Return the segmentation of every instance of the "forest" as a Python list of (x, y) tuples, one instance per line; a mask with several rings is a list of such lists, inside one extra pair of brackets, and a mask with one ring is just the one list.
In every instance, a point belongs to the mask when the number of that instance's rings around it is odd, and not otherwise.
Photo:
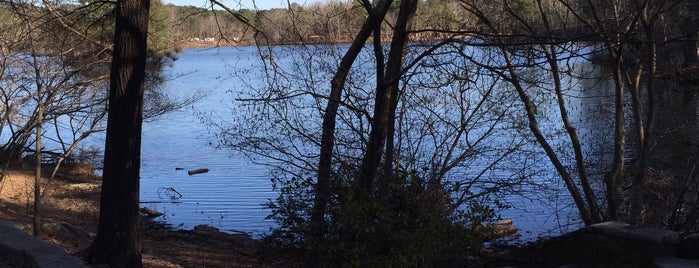
[[(250, 45), (255, 43), (255, 39), (263, 39), (271, 44), (335, 43), (349, 43), (360, 28), (366, 14), (360, 2), (352, 1), (326, 1), (303, 6), (293, 3), (286, 9), (257, 10), (241, 9), (231, 13), (213, 5), (207, 9), (202, 7), (165, 5), (163, 10), (170, 15), (172, 25), (171, 34), (176, 42), (199, 40), (203, 42), (205, 38), (212, 38), (210, 42), (220, 45)], [(466, 29), (469, 25), (468, 14), (458, 8), (458, 3), (451, 1), (422, 1), (418, 9), (413, 23), (420, 29)], [(432, 30), (414, 34), (413, 40), (428, 40), (442, 35)], [(397, 7), (389, 11), (389, 16), (397, 16)], [(381, 38), (388, 38), (388, 33)], [(384, 30), (391, 28), (386, 25)]]
[[(160, 71), (177, 59), (177, 52), (193, 46), (257, 46), (263, 86), (246, 86), (247, 91), (236, 98), (243, 104), (230, 109), (243, 117), (234, 122), (205, 118), (219, 142), (218, 147), (243, 153), (253, 161), (271, 160), (271, 178), (278, 197), (266, 204), (278, 226), (262, 240), (295, 256), (293, 265), (309, 267), (462, 267), (474, 264), (471, 257), (493, 238), (489, 224), (499, 220), (498, 211), (507, 207), (503, 196), (518, 194), (524, 186), (545, 191), (550, 183), (562, 184), (567, 203), (576, 210), (576, 220), (586, 226), (611, 221), (665, 229), (684, 234), (699, 232), (699, 194), (697, 120), (699, 69), (699, 2), (678, 0), (378, 0), (334, 1), (269, 10), (235, 10), (216, 0), (206, 7), (164, 5), (159, 1), (122, 0), (65, 2), (0, 1), (0, 49), (0, 175), (22, 164), (36, 168), (33, 205), (34, 235), (41, 235), (41, 204), (60, 165), (87, 162), (103, 167), (100, 216), (94, 240), (82, 257), (87, 263), (123, 267), (142, 267), (139, 239), (139, 178), (142, 121), (197, 103), (195, 99), (175, 99), (162, 92)], [(79, 143), (95, 132), (106, 132), (105, 148), (84, 148)], [(543, 165), (556, 172), (546, 183), (534, 180)], [(598, 96), (599, 84), (581, 88), (577, 83), (595, 80), (609, 86)], [(598, 109), (581, 111), (582, 103), (599, 100)], [(298, 55), (283, 64), (278, 61), (280, 53)], [(581, 120), (598, 122), (602, 127), (590, 130)], [(606, 148), (602, 154), (591, 150), (592, 145)], [(41, 163), (52, 163), (48, 177)], [(41, 140), (60, 144), (48, 149)]]

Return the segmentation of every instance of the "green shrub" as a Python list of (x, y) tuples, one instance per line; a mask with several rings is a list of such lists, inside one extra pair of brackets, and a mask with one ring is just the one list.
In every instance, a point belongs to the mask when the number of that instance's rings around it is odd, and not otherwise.
[(416, 172), (401, 171), (386, 180), (388, 187), (382, 190), (362, 191), (355, 188), (352, 170), (344, 170), (345, 175), (339, 174), (334, 181), (332, 198), (328, 206), (326, 217), (327, 222), (322, 240), (313, 245), (309, 245), (308, 235), (311, 231), (309, 221), (313, 200), (313, 180), (295, 178), (284, 180), (275, 180), (275, 185), (280, 194), (277, 199), (269, 204), (273, 212), (269, 217), (280, 224), (267, 238), (279, 245), (304, 252), (311, 247), (320, 253), (321, 266), (344, 267), (456, 267), (466, 265), (470, 247), (481, 244), (472, 227), (495, 217), (494, 209), (484, 204), (480, 204), (481, 199), (474, 200), (473, 204), (457, 206), (453, 203), (452, 193), (448, 184), (430, 184)]

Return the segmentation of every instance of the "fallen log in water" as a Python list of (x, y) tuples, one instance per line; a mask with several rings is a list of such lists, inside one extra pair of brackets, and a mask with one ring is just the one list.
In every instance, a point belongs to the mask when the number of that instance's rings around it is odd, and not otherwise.
[(144, 207), (141, 207), (138, 211), (144, 214), (148, 217), (154, 217), (152, 218), (158, 217), (164, 215), (164, 214), (158, 211)]
[(475, 228), (475, 232), (476, 231), (483, 241), (490, 241), (494, 240), (515, 234), (518, 232), (518, 227), (512, 226), (513, 222), (511, 218), (493, 223), (485, 223)]
[(193, 175), (202, 173), (206, 173), (210, 171), (209, 170), (208, 168), (200, 168), (202, 169), (198, 169), (190, 170), (188, 171), (188, 175)]

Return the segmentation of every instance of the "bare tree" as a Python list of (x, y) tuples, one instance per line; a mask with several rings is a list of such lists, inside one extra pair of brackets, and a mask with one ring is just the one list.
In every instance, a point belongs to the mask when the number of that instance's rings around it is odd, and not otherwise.
[[(501, 10), (483, 10), (479, 1), (462, 1), (464, 8), (479, 18), (486, 32), (482, 33), (483, 42), (490, 46), (498, 47), (497, 52), (500, 59), (495, 65), (483, 66), (501, 77), (514, 88), (521, 101), (531, 132), (564, 182), (584, 222), (590, 224), (601, 222), (602, 218), (592, 186), (588, 176), (587, 168), (578, 133), (568, 116), (569, 110), (566, 99), (568, 90), (562, 74), (571, 72), (559, 64), (568, 60), (570, 56), (579, 57), (581, 52), (566, 40), (557, 40), (552, 24), (566, 23), (559, 19), (566, 14), (561, 14), (556, 18), (544, 8), (542, 1), (536, 1), (533, 9), (540, 24), (530, 21), (531, 16), (524, 16), (529, 10), (517, 9), (504, 0)], [(552, 98), (556, 100), (561, 126), (568, 137), (568, 141), (573, 150), (574, 166), (569, 168), (563, 161), (567, 152), (557, 153), (552, 141), (545, 134), (547, 130), (540, 128), (541, 115), (538, 111), (536, 98)], [(498, 12), (503, 12), (510, 22), (506, 23), (497, 20)], [(555, 94), (547, 94), (542, 88), (552, 88)], [(534, 71), (534, 76), (528, 75), (531, 70), (538, 70), (542, 73)], [(520, 29), (513, 33), (512, 29)]]
[[(480, 81), (482, 69), (461, 58), (465, 47), (458, 44), (456, 36), (446, 26), (441, 34), (447, 37), (442, 42), (410, 44), (411, 31), (411, 18), (416, 11), (417, 2), (407, 1), (392, 5), (389, 1), (372, 2), (366, 1), (362, 5), (368, 15), (353, 42), (345, 46), (313, 45), (278, 47), (263, 55), (265, 69), (261, 77), (268, 79), (262, 84), (247, 83), (245, 92), (239, 98), (241, 102), (235, 113), (246, 115), (232, 127), (219, 124), (223, 144), (239, 150), (277, 169), (273, 182), (281, 189), (280, 201), (272, 207), (289, 217), (280, 220), (290, 236), (302, 235), (308, 249), (307, 264), (333, 263), (322, 244), (338, 238), (336, 221), (351, 212), (351, 206), (360, 207), (368, 202), (387, 202), (385, 207), (398, 206), (391, 196), (398, 194), (403, 186), (417, 191), (410, 198), (434, 198), (429, 206), (439, 207), (440, 212), (428, 210), (446, 218), (469, 205), (487, 207), (483, 200), (504, 187), (518, 185), (526, 176), (508, 173), (499, 178), (489, 177), (488, 172), (500, 167), (500, 163), (520, 147), (524, 141), (519, 137), (508, 137), (504, 130), (516, 99), (496, 93), (500, 89), (493, 83)], [(393, 229), (387, 219), (370, 227), (383, 234), (373, 238), (364, 230), (349, 230), (343, 242), (358, 250), (364, 247), (383, 252), (394, 246), (387, 238)], [(378, 211), (359, 211), (354, 223), (363, 224), (366, 219), (390, 216)], [(394, 22), (388, 22), (386, 15), (392, 6), (397, 8), (399, 14)], [(409, 183), (399, 180), (413, 178)], [(392, 47), (385, 44), (392, 39)], [(349, 192), (342, 187), (353, 187)], [(456, 193), (456, 198), (451, 198), (450, 193)]]
[[(514, 1), (502, 1), (501, 10), (484, 7), (480, 1), (462, 1), (464, 7), (479, 18), (482, 27), (479, 31), (484, 42), (500, 48), (504, 64), (486, 67), (503, 76), (517, 90), (526, 108), (531, 130), (564, 181), (584, 221), (589, 224), (605, 220), (619, 220), (623, 201), (628, 201), (628, 210), (624, 210), (627, 222), (639, 223), (641, 219), (640, 211), (644, 204), (651, 152), (656, 140), (655, 128), (657, 96), (658, 55), (672, 55), (666, 51), (674, 45), (682, 34), (668, 32), (665, 17), (677, 12), (682, 5), (677, 1), (540, 1), (535, 2), (538, 14), (533, 21), (529, 15), (532, 8), (523, 9)], [(605, 64), (613, 82), (614, 110), (612, 119), (614, 132), (613, 144), (614, 152), (609, 164), (610, 168), (603, 180), (606, 187), (606, 211), (597, 208), (597, 199), (587, 172), (588, 166), (581, 149), (584, 145), (579, 142), (579, 134), (574, 125), (567, 117), (566, 93), (561, 82), (561, 74), (570, 73), (560, 62), (570, 57), (584, 59), (591, 55)], [(536, 105), (529, 104), (534, 96), (528, 85), (545, 85), (545, 81), (527, 81), (522, 68), (540, 68), (552, 78), (551, 88), (555, 89), (561, 124), (568, 134), (576, 165), (574, 169), (567, 168), (561, 160), (563, 156), (556, 153), (538, 127)], [(587, 54), (584, 49), (574, 49), (577, 40), (590, 40), (600, 45), (601, 50)], [(632, 173), (626, 165), (625, 157), (629, 145), (633, 145), (635, 158)], [(626, 185), (631, 189), (629, 193), (621, 193), (622, 185)], [(668, 56), (663, 63), (666, 67), (674, 60)], [(571, 176), (577, 170), (577, 179)], [(626, 124), (630, 117), (632, 124)]]
[[(61, 33), (54, 28), (59, 22), (46, 10), (22, 3), (15, 3), (6, 7), (6, 26), (12, 26), (4, 33), (15, 38), (5, 39), (3, 58), (4, 66), (3, 76), (0, 80), (3, 84), (2, 93), (4, 101), (2, 130), (8, 130), (10, 138), (3, 145), (3, 169), (14, 162), (21, 161), (21, 155), (30, 150), (30, 143), (34, 143), (34, 162), (36, 166), (36, 175), (34, 191), (34, 234), (39, 236), (41, 228), (40, 213), (42, 199), (45, 195), (50, 179), (54, 177), (61, 164), (83, 139), (91, 133), (99, 130), (99, 123), (104, 112), (104, 100), (101, 93), (101, 77), (86, 75), (105, 61), (97, 56), (87, 57), (78, 65), (74, 54), (65, 51), (84, 49), (84, 43)], [(46, 148), (57, 145), (62, 149), (51, 176), (48, 181), (43, 181), (41, 166), (43, 161), (42, 154), (52, 150)], [(82, 136), (69, 142), (61, 137), (67, 132)], [(53, 122), (53, 131), (41, 126)], [(79, 116), (83, 123), (73, 120)], [(65, 129), (63, 123), (73, 128)], [(96, 109), (97, 113), (85, 113)], [(31, 132), (35, 133), (33, 141), (31, 137)], [(85, 121), (93, 122), (86, 126)]]

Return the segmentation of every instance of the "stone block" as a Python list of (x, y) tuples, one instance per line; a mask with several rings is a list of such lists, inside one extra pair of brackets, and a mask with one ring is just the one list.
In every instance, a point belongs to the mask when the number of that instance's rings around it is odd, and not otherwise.
[(11, 265), (16, 267), (67, 268), (75, 268), (86, 267), (81, 260), (74, 256), (70, 256), (66, 252), (59, 248), (49, 244), (25, 233), (5, 222), (0, 222), (0, 259)]
[(659, 268), (695, 268), (699, 267), (699, 261), (695, 260), (682, 259), (680, 258), (667, 256), (656, 259), (654, 267)]
[(680, 242), (679, 249), (679, 255), (684, 258), (691, 259), (699, 259), (699, 233), (696, 233), (685, 236)]

